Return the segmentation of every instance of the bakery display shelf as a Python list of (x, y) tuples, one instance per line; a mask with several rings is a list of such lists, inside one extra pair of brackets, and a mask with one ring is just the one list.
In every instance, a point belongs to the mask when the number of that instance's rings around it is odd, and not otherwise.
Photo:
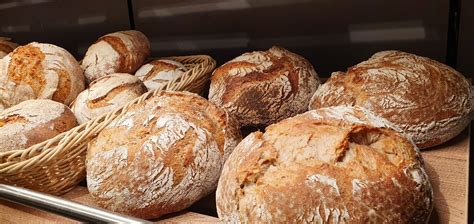
[[(468, 212), (467, 206), (468, 200), (468, 176), (470, 137), (471, 133), (469, 127), (458, 136), (445, 144), (426, 150), (422, 152), (425, 163), (426, 170), (429, 176), (434, 192), (434, 208), (431, 215), (430, 223), (466, 223)], [(77, 221), (29, 207), (2, 200), (0, 200), (0, 223), (79, 223)], [(185, 211), (168, 215), (156, 220), (150, 220), (156, 223), (218, 223), (218, 218), (216, 216), (214, 196), (210, 195), (197, 203)], [(95, 206), (95, 203), (89, 195), (86, 188), (82, 186), (77, 186), (76, 188), (61, 197), (86, 205)]]

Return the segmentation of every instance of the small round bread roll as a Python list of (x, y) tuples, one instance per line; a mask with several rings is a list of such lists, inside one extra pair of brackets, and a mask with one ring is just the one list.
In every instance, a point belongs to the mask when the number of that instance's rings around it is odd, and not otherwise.
[(121, 31), (105, 35), (101, 37), (92, 45), (88, 49), (81, 65), (84, 70), (84, 73), (89, 83), (96, 79), (108, 74), (117, 73), (128, 73), (132, 74), (142, 65), (144, 61), (150, 54), (150, 43), (146, 36), (141, 32), (134, 30), (130, 30), (126, 31)]
[(158, 60), (154, 60), (140, 67), (135, 74), (139, 79), (143, 81), (148, 90), (153, 90), (165, 85), (170, 81), (174, 79), (182, 76), (186, 70), (185, 66), (178, 62), (170, 60), (160, 59)]
[(34, 42), (27, 45), (18, 47), (0, 61), (0, 111), (26, 100), (33, 99), (49, 99), (69, 105), (84, 88), (84, 79), (83, 72), (78, 63), (72, 55), (64, 49), (54, 45)]
[(86, 159), (87, 183), (90, 194), (100, 206), (110, 210), (142, 218), (154, 218), (169, 213), (179, 211), (186, 208), (215, 189), (223, 165), (226, 159), (241, 138), (236, 124), (226, 115), (225, 111), (217, 107), (198, 95), (186, 92), (161, 91), (156, 95), (141, 103), (133, 106), (128, 112), (108, 125), (89, 145)]
[(469, 123), (471, 111), (473, 107), (470, 99), (473, 94), (468, 81), (459, 73), (448, 66), (431, 59), (399, 51), (383, 51), (373, 55), (369, 60), (360, 63), (348, 69), (347, 73), (339, 72), (333, 73), (330, 79), (316, 91), (309, 105), (310, 110), (324, 107), (340, 105), (357, 105), (373, 111), (377, 115), (385, 118), (400, 128), (413, 139), (419, 148), (423, 149), (444, 143), (460, 133)]
[(417, 148), (411, 141), (385, 120), (362, 108), (339, 106), (310, 111), (267, 127), (265, 133), (255, 132), (246, 137), (235, 149), (225, 164), (219, 182), (216, 195), (217, 211), (220, 219), (226, 223), (426, 223), (433, 207), (433, 192), (423, 165), (423, 160)]
[(61, 103), (45, 99), (37, 99), (24, 101), (1, 112), (0, 113), (0, 152), (4, 152), (12, 150), (23, 150), (33, 145), (54, 137), (60, 133), (67, 131), (77, 125), (76, 119), (68, 107)]
[(12, 39), (4, 37), (0, 37), (0, 59), (4, 57), (9, 53), (13, 51), (15, 48), (19, 46), (19, 45), (10, 41)]
[(209, 92), (209, 100), (217, 105), (222, 107), (228, 111), (231, 115), (235, 116), (242, 126), (253, 126), (268, 125), (283, 119), (306, 111), (309, 100), (319, 85), (318, 76), (311, 64), (304, 58), (285, 49), (278, 47), (273, 47), (266, 51), (257, 51), (244, 54), (226, 63), (215, 70), (211, 79), (211, 84)]
[(136, 77), (132, 75), (124, 73), (115, 73), (101, 77), (90, 84), (89, 88), (80, 93), (76, 99), (71, 105), (71, 109), (75, 115), (80, 125), (81, 124), (119, 108), (146, 92), (146, 89), (142, 82)]

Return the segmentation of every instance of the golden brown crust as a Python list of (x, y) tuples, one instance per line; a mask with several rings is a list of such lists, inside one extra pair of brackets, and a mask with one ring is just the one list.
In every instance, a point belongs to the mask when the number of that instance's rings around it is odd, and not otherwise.
[(152, 218), (183, 209), (215, 189), (222, 165), (227, 157), (240, 139), (236, 126), (231, 125), (225, 112), (198, 95), (185, 92), (162, 91), (142, 103), (134, 105), (121, 117), (113, 122), (101, 132), (97, 138), (89, 144), (86, 162), (88, 186), (89, 191), (100, 206), (119, 212), (143, 218)]
[(432, 207), (432, 189), (423, 167), (423, 162), (415, 145), (407, 138), (398, 132), (391, 129), (391, 124), (361, 108), (337, 107), (310, 111), (267, 127), (265, 133), (255, 132), (245, 138), (235, 149), (224, 166), (216, 194), (218, 214), (221, 220), (227, 223), (414, 223), (423, 223), (428, 220)]
[(8, 66), (8, 79), (13, 81), (17, 85), (26, 84), (30, 86), (36, 96), (39, 96), (44, 88), (46, 81), (43, 72), (43, 68), (42, 63), (46, 57), (41, 50), (37, 47), (31, 45), (27, 45), (22, 47), (17, 48), (11, 55), (11, 60)]
[(339, 72), (333, 73), (332, 77), (316, 91), (308, 108), (313, 109), (338, 105), (356, 105), (364, 107), (385, 118), (401, 128), (411, 137), (420, 148), (425, 148), (440, 144), (459, 134), (468, 124), (470, 111), (473, 107), (469, 99), (472, 94), (469, 83), (463, 76), (453, 69), (434, 60), (399, 51), (384, 51), (376, 54), (369, 59), (352, 67), (345, 73)]

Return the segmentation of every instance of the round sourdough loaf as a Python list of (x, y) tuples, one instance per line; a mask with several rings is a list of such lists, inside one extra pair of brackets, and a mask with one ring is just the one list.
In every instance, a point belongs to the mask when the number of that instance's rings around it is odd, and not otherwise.
[(267, 127), (265, 133), (255, 132), (246, 137), (235, 149), (225, 164), (219, 182), (216, 195), (217, 211), (220, 219), (226, 223), (424, 223), (428, 220), (433, 204), (432, 188), (424, 169), (422, 157), (414, 144), (384, 119), (377, 117), (365, 109), (341, 106), (310, 111)]
[(22, 150), (53, 137), (74, 127), (77, 125), (76, 119), (68, 107), (63, 104), (51, 100), (43, 99), (37, 99), (24, 101), (1, 112), (0, 113), (0, 152), (3, 152), (13, 150)]
[(118, 212), (143, 218), (154, 218), (169, 213), (178, 211), (186, 208), (215, 189), (223, 164), (230, 153), (241, 138), (236, 124), (226, 115), (225, 111), (217, 107), (198, 95), (186, 92), (160, 91), (158, 94), (139, 104), (134, 105), (122, 116), (114, 121), (99, 133), (98, 137), (89, 144), (86, 160), (87, 178), (87, 183), (90, 194), (100, 206)]
[(9, 53), (13, 51), (15, 48), (19, 46), (19, 45), (10, 41), (10, 38), (0, 37), (0, 59), (4, 57)]
[(319, 84), (318, 76), (311, 64), (304, 58), (285, 49), (278, 47), (273, 47), (266, 51), (257, 51), (244, 54), (226, 63), (215, 70), (211, 79), (211, 84), (209, 92), (209, 100), (217, 105), (222, 107), (228, 111), (231, 115), (235, 116), (242, 126), (252, 126), (269, 125), (285, 118), (290, 117), (302, 112), (306, 111), (309, 100)]
[(124, 73), (113, 73), (97, 79), (90, 84), (89, 88), (80, 93), (74, 102), (72, 103), (71, 108), (80, 124), (84, 123), (101, 115), (105, 114), (121, 107), (132, 100), (140, 96), (146, 92), (146, 88), (138, 78), (132, 75)]
[(143, 81), (148, 90), (153, 90), (165, 85), (170, 81), (174, 79), (182, 76), (186, 70), (185, 66), (178, 62), (170, 60), (158, 59), (160, 60), (153, 60), (140, 67), (135, 74), (139, 79)]
[(92, 45), (88, 49), (81, 65), (89, 83), (96, 79), (111, 73), (128, 73), (132, 74), (139, 68), (150, 53), (150, 43), (146, 36), (141, 32), (134, 30), (130, 30), (126, 31), (121, 31), (105, 35), (101, 37)]
[(355, 105), (363, 107), (388, 120), (400, 128), (413, 139), (419, 148), (426, 148), (443, 143), (457, 135), (469, 124), (470, 118), (469, 114), (473, 106), (470, 100), (472, 94), (469, 83), (460, 73), (445, 65), (431, 59), (399, 51), (383, 51), (375, 54), (368, 60), (349, 68), (346, 73), (340, 72), (333, 73), (330, 79), (316, 91), (309, 105), (309, 109), (314, 109), (331, 106), (342, 105)]
[(34, 42), (27, 45), (18, 47), (12, 52), (0, 60), (0, 111), (26, 100), (33, 99), (51, 99), (66, 104), (71, 103), (84, 88), (84, 79), (83, 72), (78, 63), (71, 54), (62, 48), (54, 45)]

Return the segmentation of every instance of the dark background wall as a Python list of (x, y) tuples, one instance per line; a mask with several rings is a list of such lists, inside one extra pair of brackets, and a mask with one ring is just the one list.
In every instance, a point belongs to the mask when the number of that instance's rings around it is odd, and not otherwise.
[[(0, 0), (0, 36), (11, 37), (17, 42), (24, 44), (34, 41), (51, 43), (64, 47), (80, 60), (83, 56), (88, 46), (100, 36), (110, 32), (134, 28), (145, 33), (151, 41), (153, 56), (161, 56), (195, 54), (209, 54), (222, 63), (246, 51), (266, 49), (273, 45), (280, 45), (298, 53), (310, 60), (320, 75), (328, 77), (332, 71), (342, 70), (363, 60), (378, 51), (388, 49), (398, 49), (429, 57), (449, 64), (455, 67), (457, 60), (459, 70), (468, 76), (474, 72), (474, 68), (468, 56), (473, 50), (473, 32), (471, 28), (474, 14), (474, 1), (464, 0), (459, 8), (461, 14), (459, 27), (453, 27), (450, 19), (450, 0), (401, 0), (397, 1), (351, 0), (219, 0), (102, 0), (86, 0), (82, 1), (64, 0)], [(459, 32), (459, 37), (448, 39), (449, 32)], [(448, 54), (454, 54), (456, 61), (446, 60)], [(452, 47), (454, 42), (459, 44), (453, 51)]]

